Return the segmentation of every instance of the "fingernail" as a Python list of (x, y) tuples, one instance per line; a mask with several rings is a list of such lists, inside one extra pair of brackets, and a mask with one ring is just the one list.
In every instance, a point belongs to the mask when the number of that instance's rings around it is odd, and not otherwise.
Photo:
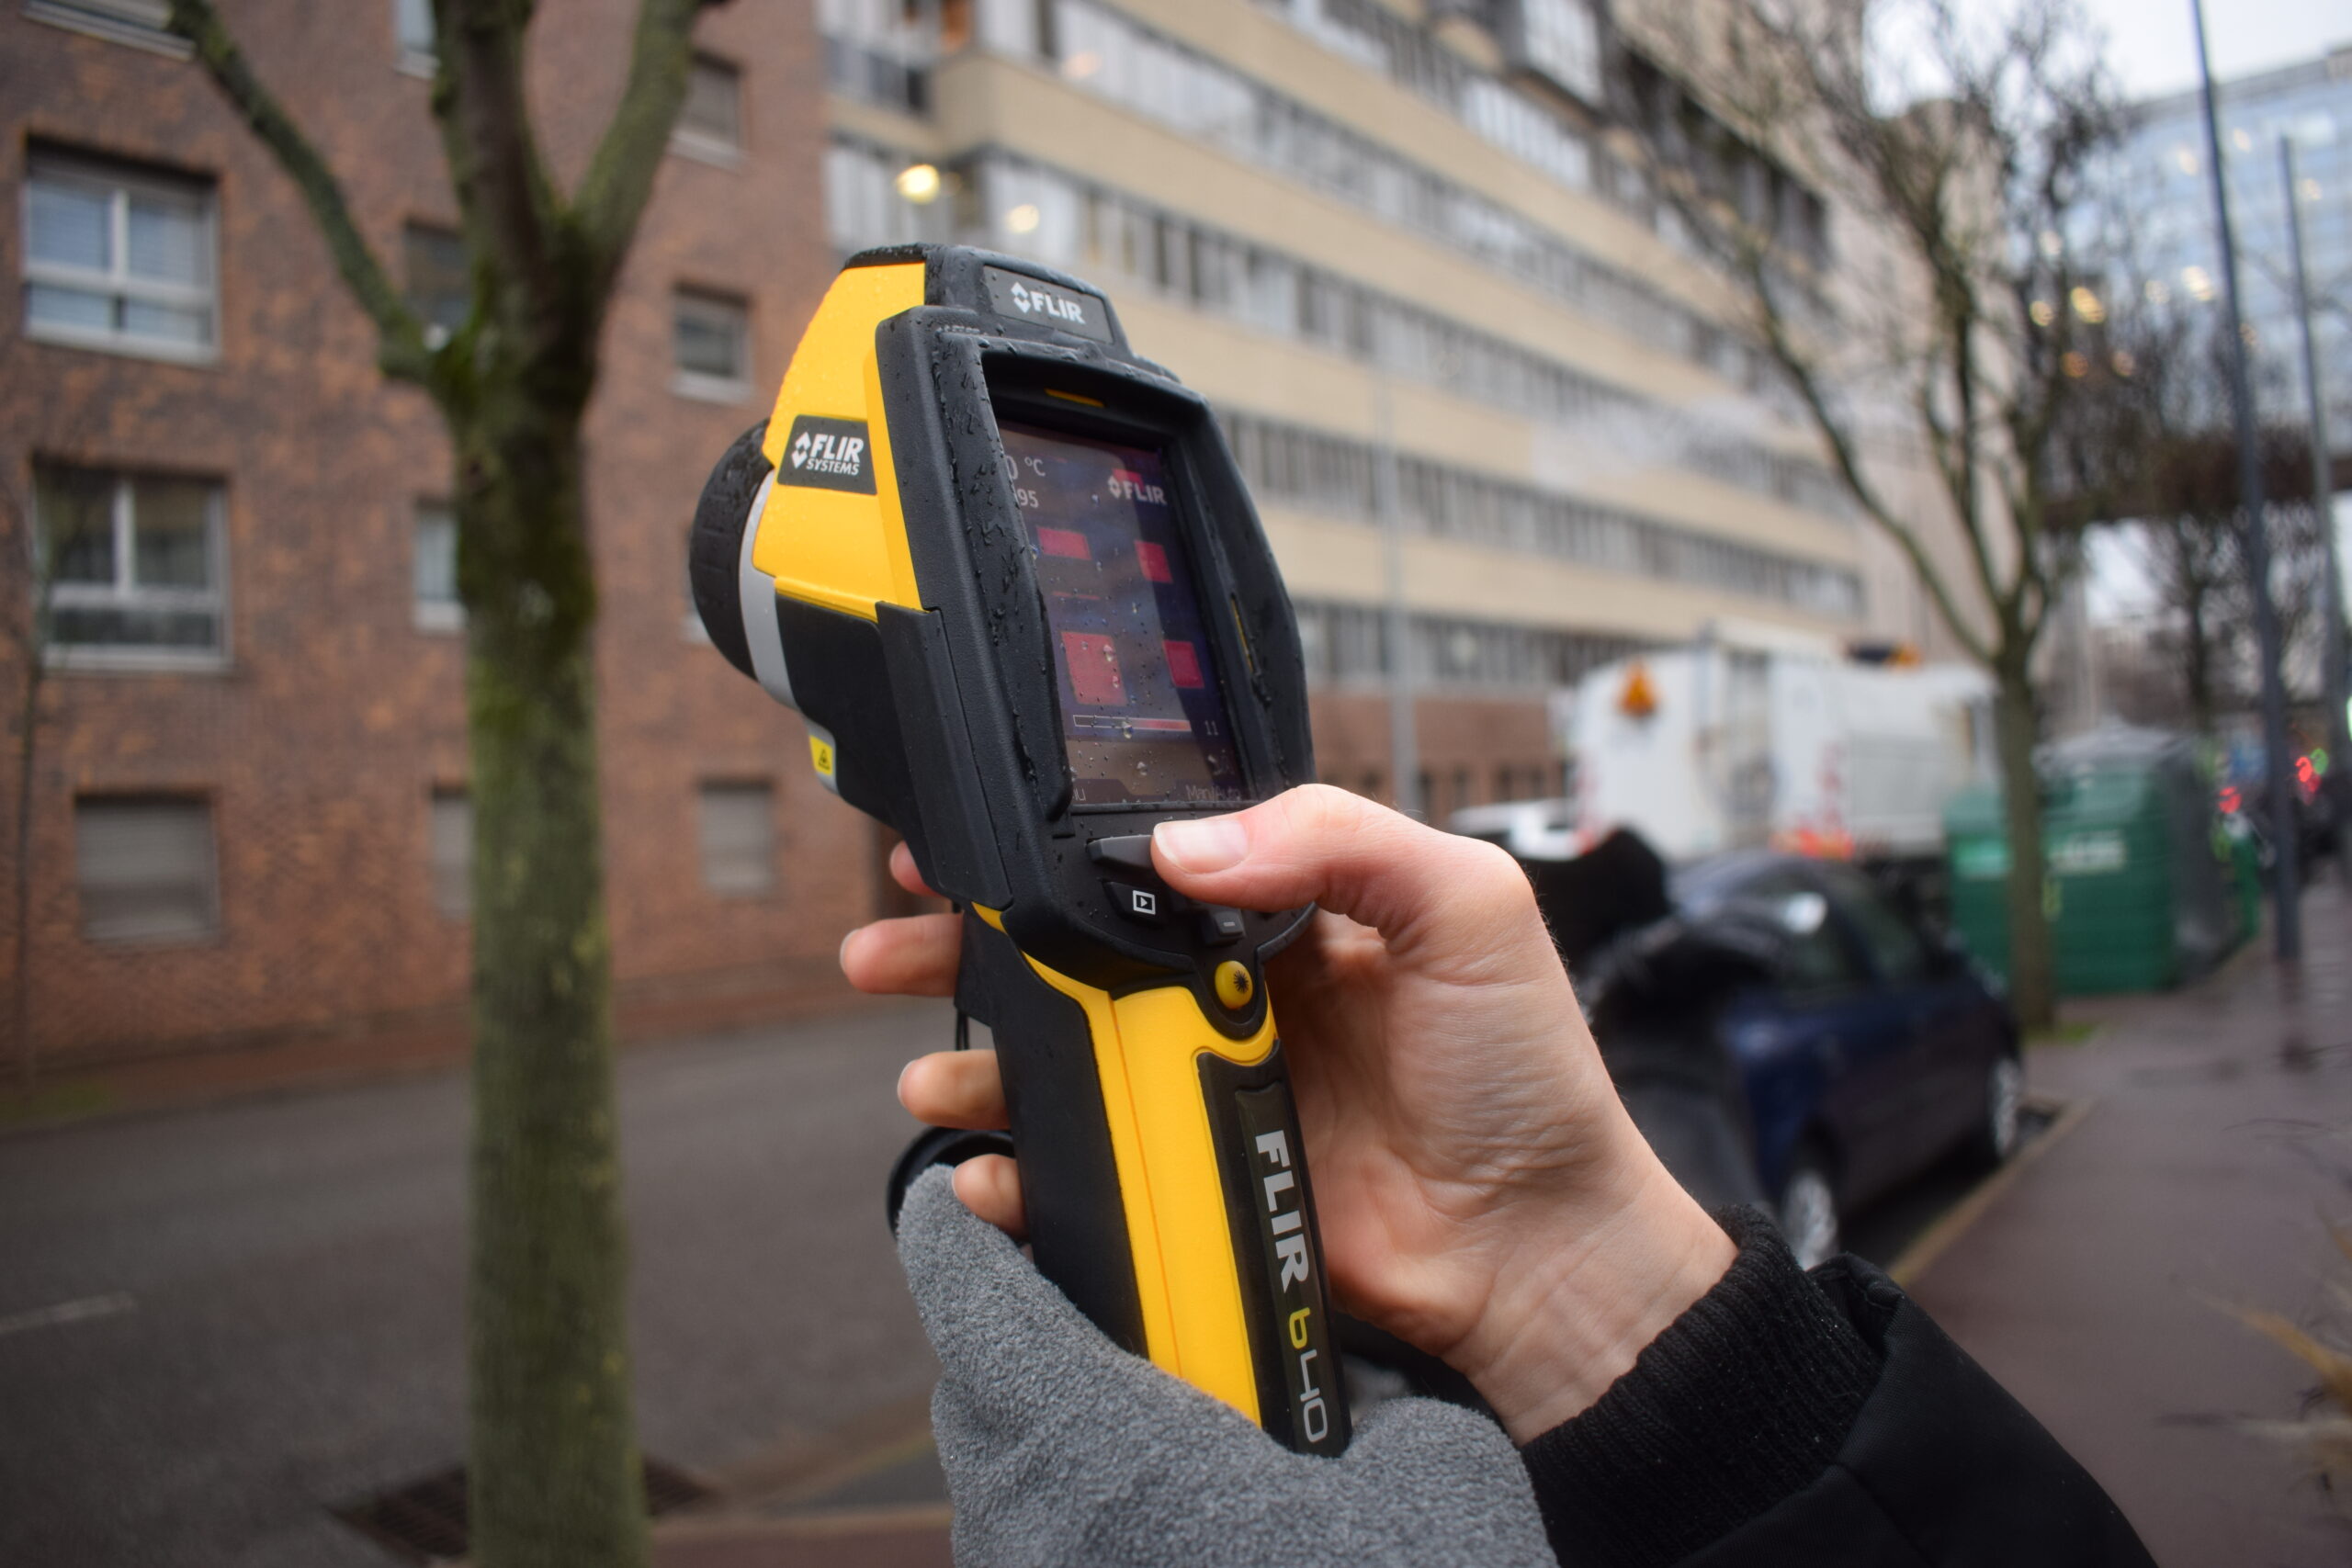
[(894, 1093), (903, 1107), (906, 1103), (905, 1082), (916, 1064), (916, 1060), (910, 1060), (902, 1067)]
[(1162, 822), (1154, 829), (1154, 846), (1157, 853), (1178, 870), (1197, 874), (1216, 873), (1234, 866), (1246, 857), (1249, 847), (1248, 829), (1234, 817), (1220, 817), (1196, 820)]
[(854, 928), (844, 934), (837, 953), (837, 964), (845, 969), (847, 960), (846, 955), (850, 945), (863, 931), (864, 927)]

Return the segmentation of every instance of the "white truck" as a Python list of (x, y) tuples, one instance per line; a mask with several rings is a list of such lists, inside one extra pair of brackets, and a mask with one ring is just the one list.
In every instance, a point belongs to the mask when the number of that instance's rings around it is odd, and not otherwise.
[(1671, 864), (1733, 849), (1768, 847), (1872, 862), (1915, 862), (1942, 854), (1941, 810), (1956, 790), (1991, 773), (1991, 682), (1966, 666), (1893, 667), (1853, 662), (1830, 647), (1779, 634), (1722, 630), (1690, 646), (1623, 660), (1589, 671), (1577, 685), (1566, 726), (1575, 776), (1574, 842), (1577, 853), (1620, 826), (1635, 829)]

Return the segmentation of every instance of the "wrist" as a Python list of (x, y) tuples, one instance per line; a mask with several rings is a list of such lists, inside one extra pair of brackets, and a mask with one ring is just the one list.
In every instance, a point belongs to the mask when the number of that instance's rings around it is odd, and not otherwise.
[(1611, 1201), (1564, 1202), (1537, 1214), (1514, 1217), (1493, 1287), (1474, 1325), (1444, 1357), (1477, 1388), (1515, 1441), (1523, 1444), (1586, 1410), (1633, 1367), (1641, 1351), (1722, 1279), (1738, 1253), (1730, 1238), (1668, 1175), (1645, 1145), (1628, 1164), (1626, 1188)]

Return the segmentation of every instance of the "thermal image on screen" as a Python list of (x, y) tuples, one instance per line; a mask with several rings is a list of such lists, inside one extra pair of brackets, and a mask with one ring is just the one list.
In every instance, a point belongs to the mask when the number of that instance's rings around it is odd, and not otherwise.
[(1125, 446), (1001, 420), (1008, 478), (1027, 532), (1046, 612), (1060, 688), (1064, 745), (1078, 805), (1233, 802), (1245, 797), (1244, 780), (1162, 455), (1155, 448)]

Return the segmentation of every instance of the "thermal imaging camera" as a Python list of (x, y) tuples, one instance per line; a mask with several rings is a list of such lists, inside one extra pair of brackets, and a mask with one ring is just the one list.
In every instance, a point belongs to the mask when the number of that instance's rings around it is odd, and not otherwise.
[(1133, 352), (1101, 291), (1031, 262), (959, 246), (871, 250), (848, 260), (801, 338), (769, 420), (742, 436), (712, 472), (694, 520), (689, 565), (697, 608), (716, 647), (807, 722), (810, 761), (825, 786), (903, 835), (926, 882), (965, 911), (957, 1006), (994, 1032), (1037, 1267), (1114, 1340), (1245, 1413), (1295, 1450), (1336, 1454), (1350, 1436), (1302, 1142), (1261, 967), (1312, 914), (1203, 906), (1179, 895), (1155, 874), (1149, 833), (1163, 819), (1231, 811), (1314, 777), (1305, 674), (1294, 614), (1237, 466), (1205, 401)]

